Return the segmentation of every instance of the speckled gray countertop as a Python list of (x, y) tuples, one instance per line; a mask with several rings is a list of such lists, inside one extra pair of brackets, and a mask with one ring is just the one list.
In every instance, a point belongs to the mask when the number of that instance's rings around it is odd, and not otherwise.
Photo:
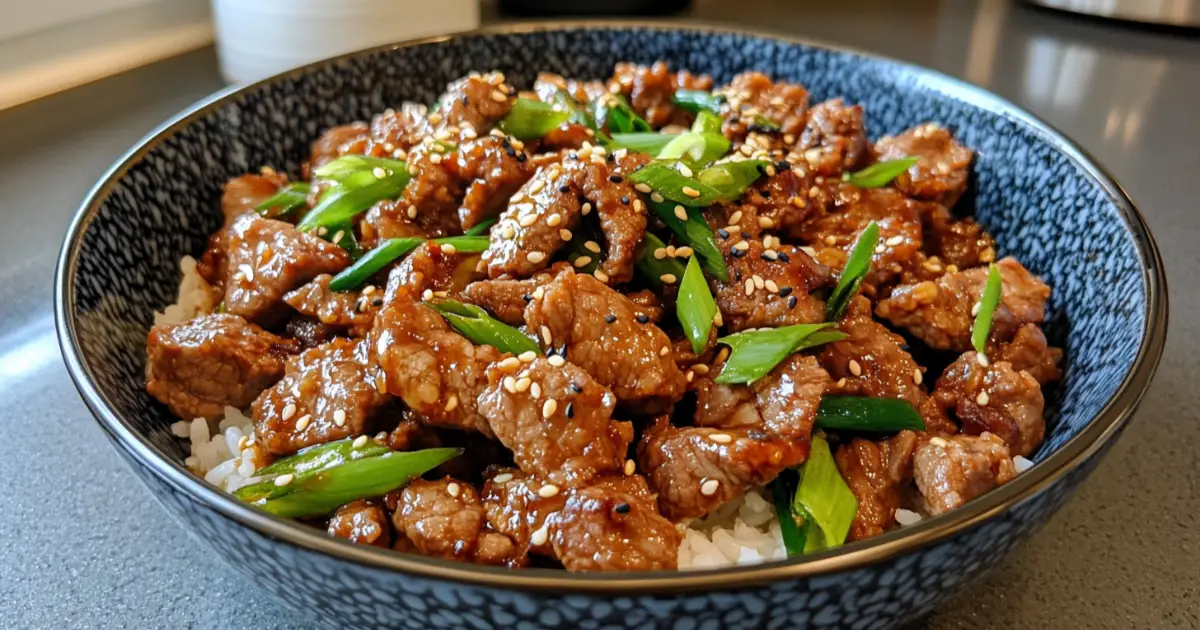
[[(1200, 168), (1200, 36), (1133, 29), (1026, 9), (1004, 0), (773, 2), (765, 0), (698, 0), (691, 14), (704, 20), (746, 24), (846, 44), (926, 65), (982, 85), (1037, 113), (1081, 143), (1117, 176), (1146, 214), (1166, 261), (1172, 314), (1170, 338), (1156, 379), (1135, 421), (1077, 496), (1021, 550), (923, 624), (929, 628), (1194, 628), (1200, 626), (1200, 399), (1193, 378), (1198, 372), (1200, 207), (1196, 203)], [(301, 613), (283, 608), (209, 555), (167, 516), (118, 458), (77, 396), (62, 365), (53, 330), (50, 286), (60, 240), (79, 201), (114, 159), (161, 121), (221, 86), (213, 50), (203, 50), (0, 114), (0, 481), (0, 628), (296, 628), (313, 626)]]

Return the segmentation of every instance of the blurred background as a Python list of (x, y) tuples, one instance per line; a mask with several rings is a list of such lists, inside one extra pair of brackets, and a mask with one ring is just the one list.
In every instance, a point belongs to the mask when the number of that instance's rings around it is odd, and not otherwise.
[[(0, 0), (0, 407), (15, 410), (40, 400), (44, 424), (0, 417), (0, 442), (16, 453), (38, 453), (38, 458), (0, 457), (0, 478), (14, 478), (0, 528), (0, 627), (304, 628), (308, 620), (279, 606), (181, 535), (120, 462), (77, 397), (61, 364), (53, 330), (51, 291), (56, 252), (77, 204), (110, 164), (162, 121), (227, 84), (248, 81), (300, 63), (379, 43), (549, 15), (642, 15), (727, 24), (854, 47), (924, 65), (983, 86), (1027, 108), (1078, 141), (1124, 184), (1145, 213), (1163, 251), (1172, 291), (1172, 339), (1137, 421), (1073, 500), (1025, 547), (924, 625), (929, 628), (1199, 628), (1200, 470), (1194, 445), (1200, 441), (1193, 340), (1200, 338), (1200, 298), (1191, 289), (1200, 270), (1195, 250), (1200, 234), (1192, 186), (1200, 169), (1200, 0), (209, 0)], [(29, 530), (48, 515), (40, 497), (65, 483), (78, 500), (54, 515), (54, 530)]]

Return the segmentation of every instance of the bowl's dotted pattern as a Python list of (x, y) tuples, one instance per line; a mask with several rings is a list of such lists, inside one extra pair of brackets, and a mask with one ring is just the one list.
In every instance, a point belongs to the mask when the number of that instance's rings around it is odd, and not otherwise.
[[(324, 129), (368, 116), (405, 99), (432, 102), (446, 83), (470, 70), (502, 69), (517, 86), (528, 85), (540, 69), (577, 77), (604, 77), (618, 60), (665, 61), (725, 81), (745, 68), (808, 85), (815, 101), (838, 95), (865, 104), (872, 137), (932, 119), (952, 129), (961, 142), (977, 150), (970, 210), (997, 237), (1002, 253), (1013, 253), (1054, 288), (1047, 331), (1053, 342), (1066, 348), (1067, 377), (1049, 396), (1051, 425), (1038, 460), (1077, 434), (1113, 395), (1142, 344), (1145, 284), (1134, 239), (1119, 209), (1096, 179), (1056, 148), (1054, 140), (1005, 111), (990, 111), (972, 103), (973, 93), (922, 71), (885, 61), (742, 34), (681, 30), (600, 27), (515, 34), (485, 34), (362, 54), (287, 76), (242, 92), (155, 142), (90, 210), (92, 217), (78, 244), (74, 318), (82, 356), (100, 391), (120, 416), (178, 461), (186, 454), (168, 430), (172, 417), (143, 390), (145, 338), (154, 311), (173, 301), (180, 255), (198, 255), (222, 219), (216, 204), (223, 181), (266, 164), (296, 174), (311, 141)], [(145, 468), (134, 468), (171, 512), (231, 563), (286, 600), (339, 622), (363, 626), (430, 627), (725, 628), (882, 627), (926, 613), (942, 598), (995, 563), (1059, 507), (1098, 461), (1096, 455), (1040, 494), (973, 529), (915, 553), (866, 568), (744, 591), (610, 597), (540, 596), (446, 583), (361, 566), (276, 541), (207, 509)]]

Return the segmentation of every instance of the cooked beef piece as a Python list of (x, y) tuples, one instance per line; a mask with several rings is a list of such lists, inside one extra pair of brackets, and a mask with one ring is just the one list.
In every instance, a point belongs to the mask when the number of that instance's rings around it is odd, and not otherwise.
[(536, 554), (555, 557), (570, 571), (672, 569), (676, 567), (677, 551), (682, 537), (675, 527), (658, 513), (653, 496), (642, 477), (635, 475), (611, 475), (600, 477), (588, 485), (572, 487), (551, 494), (537, 478), (513, 470), (498, 470), (486, 484), (483, 493), (489, 521), (493, 528), (510, 536), (521, 550)]
[(225, 225), (229, 225), (237, 218), (249, 212), (255, 212), (258, 205), (273, 195), (283, 186), (287, 184), (287, 177), (269, 169), (263, 169), (262, 174), (247, 174), (236, 177), (227, 181), (223, 187), (221, 202), (221, 207), (225, 217)]
[(999, 344), (994, 351), (989, 349), (989, 357), (995, 361), (1004, 361), (1010, 363), (1014, 370), (1027, 372), (1042, 385), (1059, 380), (1062, 375), (1059, 366), (1063, 354), (1061, 349), (1050, 347), (1041, 328), (1035, 324), (1027, 324), (1020, 327), (1011, 342)]
[[(875, 313), (893, 324), (905, 329), (934, 349), (962, 351), (971, 348), (971, 334), (974, 318), (973, 309), (982, 297), (988, 272), (987, 266), (942, 275), (937, 280), (894, 287), (889, 297), (879, 303)], [(995, 312), (989, 334), (990, 339), (1001, 341), (1011, 339), (1019, 326), (1028, 323), (1040, 323), (1044, 318), (1045, 303), (1051, 293), (1049, 288), (1014, 259), (1009, 257), (997, 262), (1002, 281), (1001, 301)]]
[(616, 63), (613, 75), (608, 82), (608, 91), (626, 95), (632, 107), (652, 126), (657, 128), (672, 124), (690, 124), (691, 116), (689, 112), (675, 106), (673, 101), (676, 89), (681, 88), (687, 89), (708, 90), (712, 85), (711, 77), (693, 75), (686, 71), (670, 72), (666, 64), (660, 61), (648, 66), (626, 63)]
[(370, 146), (370, 129), (364, 122), (356, 122), (350, 124), (331, 128), (323, 133), (312, 145), (309, 167), (314, 169), (331, 161), (340, 155), (349, 154), (365, 154)]
[[(436, 429), (425, 423), (421, 417), (410, 409), (404, 409), (401, 413), (401, 417), (396, 427), (386, 435), (386, 443), (391, 450), (402, 451), (412, 451), (445, 446), (444, 442), (438, 434)], [(449, 461), (461, 459), (457, 457)]]
[(849, 443), (839, 446), (835, 452), (835, 460), (844, 479), (857, 499), (858, 507), (848, 537), (850, 541), (862, 540), (882, 533), (895, 526), (895, 513), (902, 501), (901, 489), (912, 479), (912, 456), (917, 443), (924, 438), (911, 431), (901, 431), (894, 436), (875, 442), (861, 438), (854, 438)]
[(604, 473), (622, 470), (633, 433), (632, 424), (610, 419), (616, 402), (613, 395), (581, 369), (556, 357), (552, 359), (538, 358), (528, 364), (514, 358), (493, 365), (487, 370), (488, 386), (478, 398), (479, 410), (486, 418), (496, 438), (514, 453), (515, 462), (524, 471), (560, 485), (578, 485)]
[(969, 166), (974, 152), (955, 141), (948, 130), (934, 123), (926, 123), (908, 130), (898, 136), (881, 138), (875, 145), (876, 158), (881, 162), (912, 156), (918, 157), (919, 161), (894, 180), (894, 186), (907, 195), (920, 199), (938, 202), (952, 208), (966, 189)]
[(645, 315), (651, 323), (658, 323), (661, 319), (664, 313), (664, 306), (658, 296), (653, 292), (649, 290), (641, 290), (637, 291), (630, 291), (624, 294), (633, 304), (639, 315)]
[(933, 395), (936, 402), (944, 408), (952, 410), (962, 425), (963, 434), (978, 435), (986, 431), (996, 435), (1008, 444), (1013, 455), (1028, 456), (1041, 444), (1045, 431), (1045, 421), (1043, 416), (1044, 400), (1038, 381), (1027, 372), (1015, 370), (1009, 362), (981, 360), (973, 350), (965, 353), (949, 366), (938, 381)]
[(735, 76), (728, 87), (723, 90), (728, 98), (730, 113), (723, 128), (725, 135), (736, 140), (745, 136), (746, 131), (757, 126), (756, 117), (761, 117), (779, 127), (781, 134), (797, 136), (804, 130), (807, 118), (808, 92), (802, 85), (786, 83), (775, 83), (767, 76), (758, 72), (747, 72)]
[(286, 335), (294, 338), (299, 344), (300, 348), (305, 350), (319, 346), (335, 338), (340, 330), (322, 323), (318, 320), (310, 317), (300, 315), (289, 320), (286, 326)]
[(406, 486), (400, 494), (398, 508), (391, 518), (399, 540), (397, 546), (403, 549), (413, 549), (423, 555), (450, 560), (490, 565), (523, 566), (527, 560), (518, 550), (511, 539), (488, 528), (483, 506), (475, 489), (470, 485), (447, 477), (436, 481), (419, 479)]
[(718, 246), (722, 249), (730, 276), (728, 284), (714, 278), (708, 280), (724, 323), (732, 332), (751, 328), (772, 327), (824, 321), (826, 304), (809, 293), (829, 283), (828, 269), (816, 262), (801, 249), (792, 245), (779, 244), (777, 238), (769, 235), (763, 238), (771, 239), (771, 248), (766, 248), (760, 240), (743, 240), (736, 234), (724, 240), (718, 233)]
[(514, 140), (493, 135), (486, 135), (460, 145), (453, 160), (446, 160), (447, 167), (460, 181), (469, 182), (458, 212), (462, 230), (466, 230), (487, 219), (496, 216), (504, 208), (507, 201), (535, 172), (521, 146), (514, 146)]
[(290, 292), (284, 296), (284, 301), (301, 314), (315, 318), (324, 325), (348, 329), (351, 336), (358, 337), (364, 336), (369, 331), (375, 315), (383, 301), (383, 292), (372, 285), (368, 285), (361, 291), (334, 291), (329, 289), (329, 285), (333, 278), (330, 274), (322, 274), (300, 288)]
[[(402, 200), (384, 200), (375, 204), (364, 214), (359, 222), (359, 229), (361, 233), (360, 244), (364, 249), (373, 249), (386, 239), (411, 237), (426, 238), (437, 238), (457, 233), (458, 219), (452, 216), (453, 222), (444, 218), (437, 220), (423, 220), (414, 207), (413, 213), (414, 219), (408, 216), (409, 205)], [(427, 214), (423, 219), (430, 219), (431, 215)]]
[(430, 236), (443, 236), (461, 233), (461, 221), (458, 216), (459, 200), (463, 199), (467, 183), (458, 178), (451, 168), (452, 158), (443, 152), (444, 145), (428, 137), (409, 152), (407, 163), (412, 176), (397, 204), (380, 204), (378, 217), (372, 217), (370, 211), (365, 221), (373, 225), (362, 228), (365, 235), (387, 238), (403, 235), (409, 229), (405, 222), (418, 226), (422, 232)]
[(601, 384), (612, 389), (619, 402), (643, 405), (654, 401), (670, 403), (680, 399), (686, 387), (685, 377), (675, 365), (670, 354), (670, 339), (654, 323), (639, 321), (637, 306), (626, 297), (592, 277), (568, 269), (560, 272), (553, 282), (537, 290), (525, 312), (526, 323), (530, 332), (537, 332), (544, 349), (556, 352), (583, 369)]
[(543, 152), (550, 151), (557, 151), (565, 149), (581, 149), (585, 143), (595, 143), (595, 134), (593, 130), (582, 124), (567, 122), (549, 132), (538, 141), (538, 150)]
[(936, 257), (946, 264), (953, 265), (959, 269), (965, 269), (986, 264), (995, 260), (996, 253), (993, 239), (972, 218), (956, 219), (946, 207), (939, 204), (925, 204), (923, 208), (923, 224), (924, 250), (927, 255)]
[(171, 409), (172, 413), (184, 419), (221, 417), (226, 406), (245, 408), (265, 389), (283, 377), (286, 356), (299, 350), (299, 343), (273, 335), (235, 315), (211, 314), (178, 324), (162, 324), (152, 327), (147, 338), (146, 388), (149, 393)]
[(840, 272), (861, 233), (873, 219), (879, 226), (878, 246), (872, 256), (871, 270), (864, 282), (864, 291), (873, 291), (876, 286), (890, 282), (899, 276), (905, 266), (911, 265), (920, 253), (923, 240), (921, 218), (921, 203), (912, 201), (892, 189), (859, 189), (851, 187), (840, 187), (834, 196), (832, 209), (829, 213), (808, 223), (800, 233), (801, 239), (810, 244), (817, 250), (816, 260)]
[(429, 117), (430, 123), (443, 128), (472, 129), (481, 136), (509, 113), (516, 98), (516, 92), (510, 85), (506, 84), (504, 75), (498, 72), (492, 72), (485, 75), (464, 77), (448, 85), (446, 90), (437, 101), (442, 105), (440, 109)]
[(848, 335), (845, 339), (822, 346), (819, 356), (822, 366), (837, 380), (836, 393), (902, 399), (913, 405), (925, 420), (929, 431), (937, 433), (955, 433), (955, 428), (941, 408), (934, 404), (925, 393), (923, 370), (905, 349), (904, 339), (872, 319), (869, 301), (860, 295), (852, 299), (844, 317), (836, 329)]
[(477, 398), (486, 385), (485, 367), (501, 358), (501, 353), (492, 346), (476, 346), (453, 330), (437, 312), (417, 302), (409, 294), (401, 293), (387, 303), (377, 316), (370, 336), (371, 356), (384, 371), (387, 393), (398, 396), (430, 425), (481, 431), (490, 437), (491, 431), (486, 420), (477, 410)]
[(935, 516), (956, 508), (1014, 477), (1015, 467), (1003, 440), (987, 432), (978, 437), (959, 435), (946, 438), (932, 438), (918, 446), (913, 457), (914, 477), (927, 511)]
[(535, 92), (540, 100), (544, 102), (552, 102), (557, 91), (561, 90), (580, 104), (585, 105), (607, 93), (608, 89), (604, 82), (595, 80), (585, 81), (570, 79), (552, 73), (540, 72), (537, 77), (534, 87)]
[(546, 271), (523, 280), (500, 279), (475, 281), (466, 286), (462, 296), (465, 300), (488, 310), (493, 316), (507, 324), (518, 327), (524, 324), (524, 311), (526, 306), (532, 299), (533, 292), (539, 287), (550, 283), (558, 272), (571, 265), (566, 262), (559, 262)]
[(237, 219), (229, 228), (225, 288), (226, 311), (264, 325), (274, 323), (286, 316), (287, 307), (283, 300), (285, 294), (321, 274), (338, 272), (350, 264), (349, 256), (343, 248), (313, 235), (299, 232), (289, 223), (259, 217), (255, 214), (247, 214)]
[(388, 109), (373, 118), (370, 129), (371, 136), (375, 144), (380, 145), (383, 157), (396, 157), (396, 150), (406, 151), (432, 132), (432, 126), (428, 119), (428, 111), (425, 105), (406, 101), (397, 109)]
[(856, 171), (862, 167), (870, 155), (870, 148), (865, 134), (862, 106), (857, 104), (848, 107), (840, 97), (816, 105), (810, 110), (806, 126), (793, 150), (801, 153), (810, 170), (824, 176), (837, 176), (848, 171)]
[(738, 236), (748, 239), (759, 239), (765, 232), (790, 234), (802, 232), (806, 222), (824, 213), (824, 195), (810, 196), (810, 192), (814, 190), (815, 177), (802, 167), (791, 167), (779, 169), (773, 166), (768, 171), (771, 175), (759, 179), (738, 202), (717, 206), (707, 214), (712, 229), (730, 233), (730, 237), (721, 237), (736, 242)]
[(373, 545), (385, 548), (390, 548), (391, 527), (383, 507), (370, 500), (357, 500), (340, 507), (330, 519), (327, 532), (332, 536), (344, 538), (355, 544)]
[(206, 283), (223, 297), (224, 293), (224, 283), (227, 276), (229, 227), (214, 232), (209, 238), (205, 250), (197, 262), (196, 270)]
[(549, 266), (553, 255), (565, 245), (580, 227), (583, 217), (595, 209), (604, 237), (607, 256), (599, 269), (615, 284), (627, 282), (632, 276), (637, 247), (645, 232), (647, 217), (645, 205), (637, 191), (623, 177), (649, 160), (645, 154), (627, 153), (609, 163), (600, 157), (603, 149), (597, 148), (586, 158), (583, 153), (540, 169), (512, 198), (498, 225), (490, 232), (490, 247), (484, 255), (491, 278), (507, 275), (523, 278)]
[(401, 292), (414, 298), (429, 299), (435, 295), (442, 297), (460, 292), (475, 275), (475, 266), (478, 261), (473, 255), (454, 253), (446, 253), (449, 249), (429, 240), (418, 247), (390, 272), (385, 293), (385, 302), (393, 300), (397, 294)]
[(807, 458), (811, 432), (820, 398), (831, 383), (829, 376), (812, 357), (792, 355), (753, 385), (720, 385), (706, 378), (697, 380), (698, 401), (694, 427), (678, 428), (661, 419), (645, 432), (638, 449), (640, 467), (659, 496), (658, 501), (663, 513), (674, 520), (702, 516), (754, 486), (770, 482), (785, 468), (798, 465)]
[(257, 442), (272, 453), (280, 455), (291, 454), (304, 447), (337, 440), (363, 433), (372, 417), (388, 400), (380, 391), (381, 373), (366, 360), (367, 343), (339, 338), (324, 345), (306, 351), (287, 361), (285, 377), (260, 395), (252, 407)]

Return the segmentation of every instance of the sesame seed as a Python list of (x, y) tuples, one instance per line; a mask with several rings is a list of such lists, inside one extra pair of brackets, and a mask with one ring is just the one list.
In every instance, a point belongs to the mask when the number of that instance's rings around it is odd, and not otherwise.
[(493, 100), (497, 102), (505, 102), (508, 98), (506, 94), (498, 90), (493, 90), (490, 95)]
[(565, 364), (565, 360), (562, 356), (558, 355), (550, 355), (547, 360), (548, 364), (555, 367), (560, 367)]
[(940, 437), (934, 437), (929, 440), (929, 443), (935, 446), (945, 448), (949, 443), (944, 439)]
[(686, 258), (690, 257), (694, 254), (694, 250), (690, 247), (684, 246), (676, 249), (675, 253), (675, 257), (682, 258)]
[(764, 283), (766, 289), (773, 293), (777, 293), (779, 290), (779, 288), (774, 280), (766, 279)]
[(738, 224), (743, 216), (743, 212), (739, 210), (729, 216), (727, 223), (732, 225), (733, 224)]
[(973, 306), (971, 310), (971, 315), (976, 317), (981, 309), (981, 304), (982, 303), (978, 302), (973, 305)]
[(443, 409), (447, 412), (451, 412), (458, 406), (459, 402), (458, 396), (454, 394), (451, 394), (446, 403)]
[(774, 261), (778, 260), (779, 256), (778, 252), (772, 249), (766, 249), (761, 255), (762, 258), (769, 261)]
[(985, 355), (981, 353), (976, 353), (976, 361), (979, 366), (986, 368), (988, 367), (990, 363), (988, 359)]
[(674, 216), (678, 219), (682, 221), (688, 221), (688, 215), (685, 208), (681, 205), (676, 205), (674, 208)]
[(634, 187), (638, 192), (645, 193), (651, 193), (652, 191), (651, 187), (644, 183), (637, 183)]
[(537, 264), (542, 262), (546, 256), (544, 252), (538, 251), (532, 251), (527, 254), (527, 260), (531, 263)]
[[(440, 164), (443, 158), (439, 153), (431, 153), (429, 159), (432, 164)], [(435, 146), (435, 150), (437, 150), (441, 147), (440, 146)], [(440, 149), (444, 151), (444, 148)]]
[(456, 498), (461, 494), (461, 488), (459, 484), (455, 482), (451, 482), (446, 486), (446, 490), (449, 495)]
[(433, 299), (433, 293), (432, 289), (425, 289), (422, 294), (422, 301), (428, 301)]
[(633, 475), (636, 469), (636, 465), (635, 461), (631, 459), (627, 459), (624, 465), (623, 471), (626, 476)]
[(666, 284), (673, 284), (678, 280), (674, 274), (666, 273), (659, 276), (660, 281)]
[(684, 194), (690, 197), (694, 198), (699, 197), (701, 193), (697, 190), (688, 186), (684, 186), (681, 190)]
[(552, 398), (545, 400), (542, 409), (542, 414), (544, 418), (550, 418), (557, 410), (558, 404), (556, 400)]
[(635, 317), (636, 321), (640, 323), (645, 324), (649, 322), (649, 316), (644, 313), (638, 313)]
[(559, 234), (560, 238), (564, 241), (569, 241), (572, 239), (573, 235), (571, 231), (564, 228), (559, 230)]
[(748, 250), (750, 245), (748, 241), (740, 241), (732, 246), (733, 248), (744, 252)]
[(366, 445), (369, 438), (365, 435), (361, 435), (355, 439), (352, 443), (352, 448), (361, 448)]
[(536, 194), (542, 190), (545, 186), (545, 181), (541, 180), (536, 180), (530, 185), (528, 193), (531, 195)]
[(545, 544), (548, 539), (548, 527), (549, 523), (547, 521), (542, 527), (531, 534), (530, 541), (531, 545), (537, 546)]
[(656, 203), (662, 203), (666, 200), (662, 195), (656, 192), (652, 192), (650, 196), (651, 200)]
[(593, 207), (591, 203), (585, 203), (581, 206), (581, 214), (586, 217), (591, 211)]
[(746, 296), (750, 296), (754, 294), (755, 288), (755, 284), (751, 278), (746, 278), (744, 284), (744, 288)]
[[(689, 167), (682, 163), (678, 163), (678, 169), (679, 173), (686, 177), (692, 177), (693, 173)], [(683, 189), (685, 194), (689, 194), (686, 187)]]
[(763, 289), (765, 286), (765, 282), (760, 275), (754, 274), (751, 279), (756, 289)]
[(543, 298), (544, 294), (544, 288), (540, 286), (534, 290), (533, 295), (533, 299), (539, 300)]
[(277, 486), (286, 486), (290, 484), (294, 479), (294, 475), (290, 473), (286, 473), (275, 478), (274, 483)]
[(505, 483), (513, 479), (513, 475), (510, 473), (502, 473), (496, 476), (491, 480), (495, 483)]
[(531, 379), (527, 377), (522, 377), (517, 380), (514, 387), (517, 393), (524, 392), (528, 390), (532, 383)]
[(848, 364), (848, 368), (852, 375), (856, 377), (861, 376), (862, 370), (860, 365), (855, 359), (851, 359)]
[(555, 227), (561, 224), (562, 218), (560, 214), (556, 213), (550, 215), (547, 219), (547, 224), (552, 227)]
[(520, 360), (515, 357), (507, 357), (496, 364), (497, 367), (501, 369), (510, 371), (519, 367), (520, 365)]
[(916, 385), (921, 385), (923, 381), (923, 374), (920, 369), (915, 369), (913, 375), (913, 380)]
[(575, 259), (573, 263), (576, 268), (581, 268), (586, 266), (592, 262), (592, 257), (588, 256), (580, 256)]
[(609, 280), (609, 275), (599, 269), (597, 269), (593, 274), (596, 279), (606, 284)]
[(584, 243), (585, 248), (594, 253), (599, 253), (602, 251), (599, 244), (593, 240), (589, 240)]
[(283, 409), (281, 413), (281, 419), (285, 421), (289, 420), (296, 412), (296, 405), (292, 403), (288, 403)]
[(890, 247), (894, 247), (899, 245), (903, 243), (904, 239), (902, 235), (894, 235), (885, 241), (886, 245)]
[(518, 356), (519, 360), (525, 363), (529, 363), (535, 360), (537, 356), (537, 353), (531, 350), (522, 353)]
[(304, 431), (307, 427), (311, 421), (311, 416), (306, 414), (296, 421), (296, 429), (299, 431)]
[(533, 214), (525, 214), (520, 216), (519, 215), (517, 222), (520, 227), (528, 227), (534, 224), (537, 220), (537, 215)]
[(456, 247), (452, 244), (447, 243), (440, 246), (442, 251), (446, 254), (451, 255), (455, 254), (457, 251)]
[(720, 483), (719, 480), (713, 479), (707, 479), (702, 481), (700, 488), (701, 492), (704, 496), (712, 496), (718, 491)]
[(985, 391), (981, 391), (976, 398), (977, 404), (981, 406), (986, 406), (989, 401), (989, 394)]
[(540, 398), (541, 388), (539, 384), (535, 382), (531, 383), (529, 391), (532, 399), (536, 400), (536, 399)]
[(603, 318), (605, 322), (610, 324), (616, 321), (617, 317), (615, 314), (610, 313)]
[(559, 489), (556, 485), (552, 484), (546, 484), (539, 488), (538, 495), (544, 498), (550, 498), (555, 496), (559, 493)]
[(660, 348), (660, 353), (659, 351), (660, 356), (666, 356), (670, 353), (670, 349), (669, 346), (665, 345)]
[(502, 382), (504, 387), (507, 392), (511, 393), (516, 393), (516, 379), (511, 376), (506, 376)]
[(540, 332), (543, 343), (547, 346), (550, 346), (552, 343), (552, 337), (550, 329), (545, 325), (540, 325)]
[(248, 264), (242, 264), (238, 266), (239, 273), (247, 280), (252, 282), (254, 279), (254, 269)]
[(653, 253), (654, 259), (661, 260), (667, 257), (667, 250), (660, 247), (655, 249)]
[(733, 437), (728, 434), (724, 433), (713, 433), (708, 436), (709, 439), (714, 442), (723, 444), (727, 444), (731, 442)]
[(346, 419), (346, 413), (343, 409), (339, 409), (334, 412), (333, 417), (335, 425), (339, 426), (344, 426)]

